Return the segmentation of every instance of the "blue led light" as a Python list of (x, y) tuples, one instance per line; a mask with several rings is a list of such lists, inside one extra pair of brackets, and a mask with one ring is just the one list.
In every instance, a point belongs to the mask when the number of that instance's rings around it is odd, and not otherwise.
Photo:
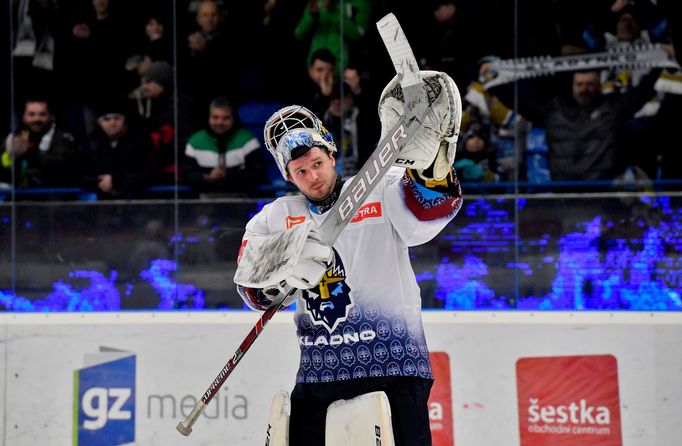
[[(594, 214), (584, 221), (567, 225), (560, 214), (550, 217), (550, 226), (516, 231), (516, 219), (533, 222), (538, 215), (532, 200), (479, 199), (466, 202), (459, 217), (435, 240), (410, 252), (422, 290), (432, 290), (437, 307), (450, 310), (503, 309), (536, 310), (682, 310), (682, 211), (665, 196), (639, 198), (626, 204), (632, 211), (625, 209), (627, 216)], [(47, 297), (29, 299), (0, 289), (0, 310), (19, 311), (115, 311), (121, 309), (121, 294), (129, 300), (135, 298), (137, 289), (152, 289), (152, 307), (164, 310), (205, 308), (205, 291), (193, 285), (177, 282), (178, 266), (173, 260), (152, 260), (139, 276), (140, 281), (122, 282), (115, 270), (107, 272), (76, 270), (54, 282)], [(195, 246), (202, 241), (214, 242), (214, 232), (203, 237), (178, 232), (171, 241), (179, 248)], [(259, 201), (255, 207), (261, 209), (269, 201)], [(560, 222), (560, 229), (546, 229)]]
[(177, 283), (170, 275), (177, 273), (177, 265), (174, 261), (161, 259), (158, 259), (151, 262), (150, 268), (141, 272), (140, 275), (143, 279), (149, 282), (158, 293), (160, 297), (160, 302), (157, 308), (162, 310), (183, 309), (200, 309), (204, 308), (205, 303), (203, 290), (198, 289), (192, 285)]

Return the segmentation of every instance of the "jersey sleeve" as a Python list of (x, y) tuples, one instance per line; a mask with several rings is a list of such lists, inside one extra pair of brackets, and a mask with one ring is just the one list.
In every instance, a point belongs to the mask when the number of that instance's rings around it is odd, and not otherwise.
[(401, 177), (397, 177), (392, 180), (384, 191), (384, 200), (387, 210), (387, 214), (394, 228), (407, 246), (416, 246), (427, 242), (437, 235), (458, 212), (462, 204), (462, 191), (455, 172), (452, 168), (444, 180), (423, 180), (413, 169), (406, 169)]

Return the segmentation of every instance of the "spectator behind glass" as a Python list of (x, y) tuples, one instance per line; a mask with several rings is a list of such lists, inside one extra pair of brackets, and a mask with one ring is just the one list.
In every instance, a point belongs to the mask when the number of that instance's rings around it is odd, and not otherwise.
[(336, 60), (332, 52), (326, 49), (322, 48), (313, 53), (310, 64), (308, 67), (308, 79), (304, 88), (304, 97), (303, 104), (317, 115), (322, 115), (328, 108), (334, 82), (334, 75), (336, 64)]
[[(476, 129), (470, 134), (473, 138), (468, 144), (469, 148), (462, 146), (463, 140), (459, 139), (458, 153), (469, 153), (483, 142), (486, 149), (469, 158), (477, 163), (482, 160), (476, 159), (489, 149), (493, 152), (489, 157), (488, 168), (493, 171), (496, 180), (511, 181), (523, 176), (521, 166), (517, 169), (518, 156), (525, 145), (526, 133), (529, 129), (530, 124), (520, 115), (509, 108), (496, 96), (495, 91), (486, 90), (483, 85), (488, 79), (488, 69), (491, 62), (499, 58), (493, 56), (485, 56), (479, 62), (479, 77), (476, 81), (470, 82), (463, 97), (462, 133)], [(469, 175), (468, 181), (477, 181)], [(458, 167), (462, 171), (462, 162)], [(489, 174), (483, 177), (490, 178)]]
[(653, 94), (653, 86), (661, 70), (654, 69), (642, 79), (639, 85), (627, 93), (603, 95), (600, 88), (599, 73), (595, 71), (575, 72), (572, 77), (571, 96), (556, 95), (548, 100), (523, 101), (521, 105), (521, 113), (535, 123), (544, 125), (547, 135), (549, 168), (552, 180), (611, 180), (623, 172), (631, 161), (624, 158), (622, 150), (624, 124)]
[(606, 4), (596, 5), (592, 8), (595, 14), (593, 22), (588, 24), (582, 32), (583, 43), (590, 51), (601, 51), (625, 44), (635, 44), (658, 43), (666, 41), (669, 35), (668, 23), (655, 5), (648, 0), (616, 0), (610, 5)]
[[(644, 8), (644, 3), (640, 2), (639, 7), (632, 3), (617, 1), (611, 8), (603, 26), (594, 25), (587, 28), (583, 34), (588, 51), (597, 52), (629, 47), (633, 45), (641, 45), (665, 42), (668, 31), (667, 23), (661, 16), (654, 16), (655, 10), (653, 5), (647, 2), (648, 7)], [(601, 85), (602, 93), (607, 94), (617, 91), (624, 92), (638, 85), (642, 77), (648, 73), (647, 68), (612, 68), (601, 71)], [(640, 110), (638, 114), (642, 116), (652, 116), (658, 111), (658, 100), (654, 98), (647, 105), (647, 109)], [(652, 22), (648, 24), (649, 28), (645, 29), (647, 21)]]
[(463, 85), (471, 78), (471, 69), (475, 64), (475, 57), (470, 54), (471, 45), (458, 12), (457, 2), (453, 0), (438, 0), (431, 2), (431, 14), (428, 24), (425, 28), (428, 38), (425, 43), (420, 64), (424, 69), (442, 71), (451, 75), (457, 83)]
[(343, 2), (336, 0), (309, 0), (304, 12), (295, 29), (295, 37), (300, 41), (310, 41), (308, 53), (308, 65), (312, 66), (314, 53), (319, 49), (324, 48), (332, 52), (336, 61), (338, 62), (336, 75), (340, 76), (352, 52), (350, 42), (359, 42), (370, 25), (371, 7), (368, 0), (347, 0)]
[[(78, 186), (78, 159), (73, 136), (69, 133), (58, 128), (46, 99), (30, 99), (26, 101), (20, 124), (16, 131), (9, 134), (5, 140), (2, 149), (0, 175), (0, 183), (11, 184), (13, 178), (15, 187), (39, 187), (43, 188), (70, 187)], [(11, 171), (14, 164), (14, 179)]]
[(90, 143), (85, 154), (84, 171), (82, 185), (86, 188), (97, 193), (98, 199), (112, 199), (135, 198), (143, 196), (144, 189), (148, 184), (149, 161), (151, 154), (151, 145), (149, 139), (130, 125), (125, 108), (122, 104), (111, 103), (100, 108), (97, 120), (98, 126), (91, 136)]
[[(197, 30), (187, 35), (185, 49), (181, 52), (180, 77), (182, 88), (192, 98), (200, 110), (204, 110), (209, 104), (212, 98), (219, 95), (233, 97), (237, 97), (238, 89), (239, 71), (234, 63), (237, 46), (235, 38), (231, 33), (230, 27), (225, 25), (218, 4), (212, 0), (204, 0), (199, 3), (196, 15)], [(183, 45), (181, 39), (179, 45)]]
[(363, 123), (370, 120), (364, 119), (361, 110), (356, 106), (352, 88), (346, 83), (341, 84), (337, 82), (333, 86), (328, 108), (323, 115), (323, 123), (333, 136), (337, 149), (335, 156), (337, 160), (335, 166), (338, 173), (344, 178), (355, 175), (360, 166), (361, 152), (367, 152), (367, 147), (372, 143), (368, 141), (369, 129)]
[[(375, 107), (374, 98), (369, 94), (367, 85), (371, 79), (368, 71), (358, 65), (356, 61), (352, 61), (344, 70), (343, 75), (344, 84), (348, 85), (350, 92), (353, 96), (354, 105), (359, 109), (360, 123), (360, 140), (357, 164), (358, 168), (362, 166), (372, 153), (379, 139), (379, 135), (374, 126), (367, 125), (368, 121), (366, 118), (374, 113)], [(345, 93), (350, 93), (346, 89)]]
[(165, 24), (166, 20), (162, 13), (151, 13), (148, 17), (144, 25), (144, 31), (140, 36), (132, 55), (129, 56), (126, 62), (126, 70), (136, 73), (135, 79), (139, 80), (152, 62), (157, 61), (165, 61), (171, 63), (173, 58), (172, 47), (172, 43), (169, 39)]
[[(583, 33), (591, 51), (601, 51), (651, 43), (667, 43), (668, 29), (667, 23), (650, 2), (624, 2), (616, 1), (610, 9), (605, 29), (590, 27)], [(668, 148), (651, 144), (656, 139), (656, 121), (666, 117), (658, 115), (663, 103), (669, 96), (682, 94), (682, 82), (679, 75), (679, 70), (664, 69), (655, 86), (655, 91), (646, 103), (626, 122), (623, 140), (623, 149), (624, 157), (641, 167), (650, 178), (655, 178), (663, 151)], [(602, 70), (600, 79), (602, 92), (607, 95), (616, 92), (624, 93), (638, 85), (648, 72), (647, 68), (613, 68)], [(642, 151), (641, 147), (650, 145), (652, 150)], [(672, 111), (670, 107), (663, 107), (664, 113)], [(679, 117), (680, 109), (674, 114)]]
[(142, 90), (135, 90), (132, 98), (137, 112), (135, 119), (140, 121), (141, 127), (151, 140), (153, 148), (151, 181), (155, 184), (164, 185), (174, 184), (176, 172), (176, 138), (178, 148), (185, 142), (190, 128), (193, 128), (193, 103), (186, 95), (179, 93), (177, 99), (177, 127), (176, 129), (173, 95), (173, 67), (165, 61), (155, 61), (147, 69), (143, 77)]
[(217, 97), (209, 105), (208, 127), (195, 133), (190, 137), (185, 149), (185, 165), (183, 169), (183, 181), (202, 193), (235, 192), (248, 194), (257, 193), (257, 187), (264, 184), (266, 180), (261, 144), (251, 132), (240, 126), (231, 103), (223, 97)]
[(495, 158), (495, 151), (490, 139), (491, 129), (487, 126), (477, 121), (471, 121), (462, 126), (461, 135), (458, 141), (457, 153), (454, 165), (459, 179), (466, 182), (498, 182), (499, 176), (496, 172), (497, 166)]
[(42, 93), (48, 94), (56, 90), (55, 52), (57, 45), (57, 39), (59, 20), (56, 2), (48, 1), (18, 0), (20, 1), (5, 2), (4, 5), (13, 5), (13, 8), (4, 6), (5, 10), (13, 12), (13, 17), (1, 16), (6, 27), (11, 23), (15, 24), (15, 33), (5, 49), (11, 50), (13, 65), (11, 71), (7, 65), (4, 70), (12, 72), (13, 88), (16, 109), (22, 107), (28, 97), (36, 93), (36, 86), (43, 87)]
[(65, 87), (64, 94), (67, 102), (68, 126), (73, 131), (80, 148), (87, 143), (87, 137), (94, 130), (96, 123), (94, 108), (100, 101), (112, 96), (124, 96), (126, 92), (126, 81), (125, 62), (130, 42), (125, 23), (113, 7), (119, 5), (115, 0), (92, 0), (76, 7), (72, 6), (70, 25), (64, 49), (57, 54), (61, 62), (58, 66)]
[[(300, 17), (300, 12), (308, 0), (261, 0), (252, 2), (240, 2), (253, 8), (252, 16), (256, 22), (252, 22), (248, 24), (251, 28), (251, 33), (258, 33), (261, 39), (251, 39), (250, 51), (252, 64), (260, 70), (262, 76), (266, 77), (265, 86), (260, 86), (262, 97), (279, 102), (296, 102), (301, 100), (301, 92), (291, 86), (298, 86), (304, 78), (308, 66), (307, 57), (308, 44), (296, 39), (293, 31)], [(273, 41), (281, 48), (287, 48), (287, 51), (271, 51)], [(258, 97), (258, 94), (250, 93), (248, 98)], [(263, 58), (262, 54), (269, 54)], [(278, 67), (277, 71), (271, 68)], [(244, 101), (249, 100), (244, 96)], [(250, 78), (249, 83), (253, 82)]]

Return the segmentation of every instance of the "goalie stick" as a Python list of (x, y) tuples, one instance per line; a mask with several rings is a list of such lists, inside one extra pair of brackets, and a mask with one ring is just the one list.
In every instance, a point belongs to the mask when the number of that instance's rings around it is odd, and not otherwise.
[(484, 83), (485, 89), (519, 80), (551, 75), (559, 72), (621, 67), (622, 68), (651, 68), (655, 67), (680, 69), (680, 67), (660, 44), (622, 46), (606, 52), (570, 55), (554, 57), (546, 56), (492, 61), (489, 66), (488, 71), (492, 78)]
[[(377, 28), (387, 49), (398, 75), (403, 92), (405, 105), (405, 114), (388, 132), (371, 155), (339, 197), (320, 227), (319, 232), (324, 242), (331, 246), (384, 175), (397, 159), (401, 150), (410, 140), (421, 126), (427, 110), (427, 100), (418, 65), (409, 44), (399, 23), (393, 14), (388, 14), (376, 23)], [(177, 425), (177, 429), (183, 436), (189, 436), (192, 431), (192, 427), (213, 397), (217, 394), (220, 388), (269, 321), (283, 305), (286, 299), (297, 290), (292, 289), (285, 298), (264, 312), (242, 342), (236, 351), (221, 370), (187, 417)]]
[(371, 156), (356, 174), (349, 186), (344, 189), (327, 217), (321, 224), (319, 230), (322, 240), (331, 246), (383, 176), (397, 159), (402, 147), (406, 145), (420, 127), (427, 110), (426, 95), (417, 62), (399, 23), (393, 14), (388, 14), (377, 22), (377, 28), (387, 49), (396, 70), (403, 93), (405, 108), (405, 114), (388, 132), (378, 145)]

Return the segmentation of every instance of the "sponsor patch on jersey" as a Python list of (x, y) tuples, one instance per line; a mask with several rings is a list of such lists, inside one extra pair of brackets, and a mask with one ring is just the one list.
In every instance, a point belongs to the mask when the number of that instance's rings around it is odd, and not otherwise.
[(362, 221), (369, 218), (376, 218), (382, 216), (382, 211), (381, 202), (372, 202), (364, 205), (358, 210), (356, 214), (350, 222), (350, 223), (354, 223)]
[(296, 225), (304, 223), (306, 217), (304, 216), (287, 216), (286, 219), (286, 228), (289, 229)]
[(334, 260), (328, 267), (327, 271), (316, 287), (302, 292), (303, 299), (305, 300), (305, 309), (311, 316), (315, 325), (323, 325), (330, 333), (334, 331), (338, 324), (346, 320), (348, 315), (348, 311), (353, 303), (350, 296), (350, 289), (345, 280), (346, 278), (345, 269), (338, 253), (334, 250)]

